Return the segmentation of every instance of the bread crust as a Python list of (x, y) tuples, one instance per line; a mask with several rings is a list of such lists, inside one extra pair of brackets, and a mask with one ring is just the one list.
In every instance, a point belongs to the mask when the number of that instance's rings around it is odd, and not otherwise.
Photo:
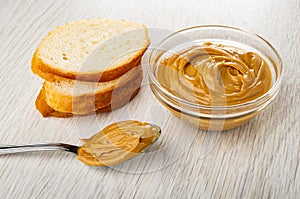
[(97, 110), (109, 105), (112, 99), (122, 97), (123, 93), (131, 92), (135, 90), (140, 87), (143, 76), (141, 67), (137, 67), (137, 70), (134, 76), (131, 77), (128, 81), (124, 82), (120, 82), (120, 84), (115, 85), (104, 91), (97, 93), (87, 93), (79, 96), (67, 95), (56, 90), (55, 90), (45, 82), (43, 86), (44, 93), (47, 104), (55, 110), (60, 112), (78, 114), (86, 114), (93, 111)]

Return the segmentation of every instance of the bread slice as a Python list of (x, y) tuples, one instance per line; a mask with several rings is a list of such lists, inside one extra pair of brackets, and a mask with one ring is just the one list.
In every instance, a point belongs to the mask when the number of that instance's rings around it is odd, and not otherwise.
[(87, 82), (75, 80), (69, 80), (50, 82), (45, 81), (43, 86), (45, 98), (48, 105), (57, 111), (65, 113), (82, 114), (86, 114), (92, 112), (109, 105), (114, 98), (122, 97), (123, 93), (127, 92), (131, 93), (140, 87), (143, 75), (142, 74), (142, 70), (140, 66), (138, 66), (133, 68), (129, 71), (120, 77), (116, 79), (106, 82)]
[[(47, 104), (44, 93), (44, 89), (42, 88), (37, 98), (35, 103), (37, 110), (41, 113), (43, 117), (53, 116), (54, 117), (65, 118), (74, 116), (83, 116), (80, 114), (66, 113), (60, 112), (55, 110)], [(131, 92), (126, 91), (124, 95), (122, 96), (116, 97), (112, 99), (115, 99), (111, 101), (110, 104), (104, 107), (86, 114), (83, 115), (94, 114), (95, 114), (107, 112), (120, 108), (125, 105), (137, 95), (140, 89), (141, 88), (137, 88), (135, 91)]]
[[(61, 81), (72, 80), (66, 77), (45, 71), (41, 70), (41, 68), (36, 64), (32, 64), (31, 68), (33, 72), (43, 79), (50, 82)], [(139, 56), (133, 60), (128, 64), (129, 68), (132, 68), (140, 64), (140, 63), (142, 56)], [(90, 79), (90, 82), (97, 82), (96, 79)], [(114, 75), (110, 75), (111, 79)], [(88, 80), (87, 78), (86, 80)], [(96, 81), (93, 81), (94, 80)]]
[(102, 82), (112, 80), (122, 75), (134, 67), (141, 57), (150, 43), (147, 30), (145, 26), (134, 22), (129, 22), (121, 20), (94, 18), (90, 19), (77, 21), (58, 27), (47, 35), (40, 43), (32, 59), (32, 68), (33, 72), (45, 79), (50, 81), (54, 79), (55, 82), (57, 76), (84, 81)]

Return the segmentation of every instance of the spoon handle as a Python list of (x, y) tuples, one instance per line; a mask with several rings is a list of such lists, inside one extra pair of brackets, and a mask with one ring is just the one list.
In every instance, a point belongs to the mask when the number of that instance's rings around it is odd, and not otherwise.
[(49, 143), (47, 144), (40, 144), (24, 145), (6, 146), (0, 146), (0, 155), (10, 154), (15, 153), (27, 152), (44, 151), (48, 151), (59, 150), (71, 152), (77, 154), (78, 148), (80, 147), (63, 143)]

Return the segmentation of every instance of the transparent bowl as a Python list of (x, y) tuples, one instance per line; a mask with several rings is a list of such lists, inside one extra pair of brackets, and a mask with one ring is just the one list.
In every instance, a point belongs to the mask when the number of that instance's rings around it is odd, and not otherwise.
[[(225, 130), (237, 127), (247, 122), (263, 110), (274, 100), (278, 93), (280, 88), (282, 72), (282, 62), (278, 53), (270, 43), (261, 37), (257, 35), (237, 28), (218, 25), (204, 25), (183, 29), (168, 36), (155, 46), (151, 46), (144, 55), (142, 59), (142, 64), (147, 71), (152, 92), (159, 101), (174, 114), (177, 116), (201, 129), (210, 130)], [(272, 84), (270, 89), (260, 97), (245, 103), (227, 106), (209, 106), (196, 104), (177, 97), (163, 87), (159, 82), (157, 78), (157, 69), (161, 59), (169, 54), (180, 51), (198, 43), (209, 42), (217, 43), (227, 43), (233, 46), (236, 45), (242, 46), (261, 55), (268, 63), (270, 67), (272, 75)]]

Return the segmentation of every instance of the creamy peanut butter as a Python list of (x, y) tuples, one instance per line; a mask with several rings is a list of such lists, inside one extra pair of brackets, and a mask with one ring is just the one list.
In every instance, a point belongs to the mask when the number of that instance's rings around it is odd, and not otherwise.
[(142, 152), (150, 145), (157, 140), (160, 134), (160, 128), (154, 125), (145, 122), (135, 121), (130, 120), (116, 123), (108, 126), (98, 133), (90, 138), (91, 139), (82, 140), (83, 144), (78, 151), (78, 159), (84, 163), (90, 166), (108, 166), (117, 164), (127, 160), (137, 155)]
[(257, 53), (248, 51), (238, 47), (208, 42), (201, 45), (190, 47), (178, 53), (172, 54), (161, 61), (158, 68), (157, 75), (158, 82), (166, 89), (174, 95), (184, 100), (201, 105), (214, 106), (219, 106), (232, 105), (244, 103), (255, 99), (267, 92), (271, 88), (272, 82), (272, 74), (268, 63)]

